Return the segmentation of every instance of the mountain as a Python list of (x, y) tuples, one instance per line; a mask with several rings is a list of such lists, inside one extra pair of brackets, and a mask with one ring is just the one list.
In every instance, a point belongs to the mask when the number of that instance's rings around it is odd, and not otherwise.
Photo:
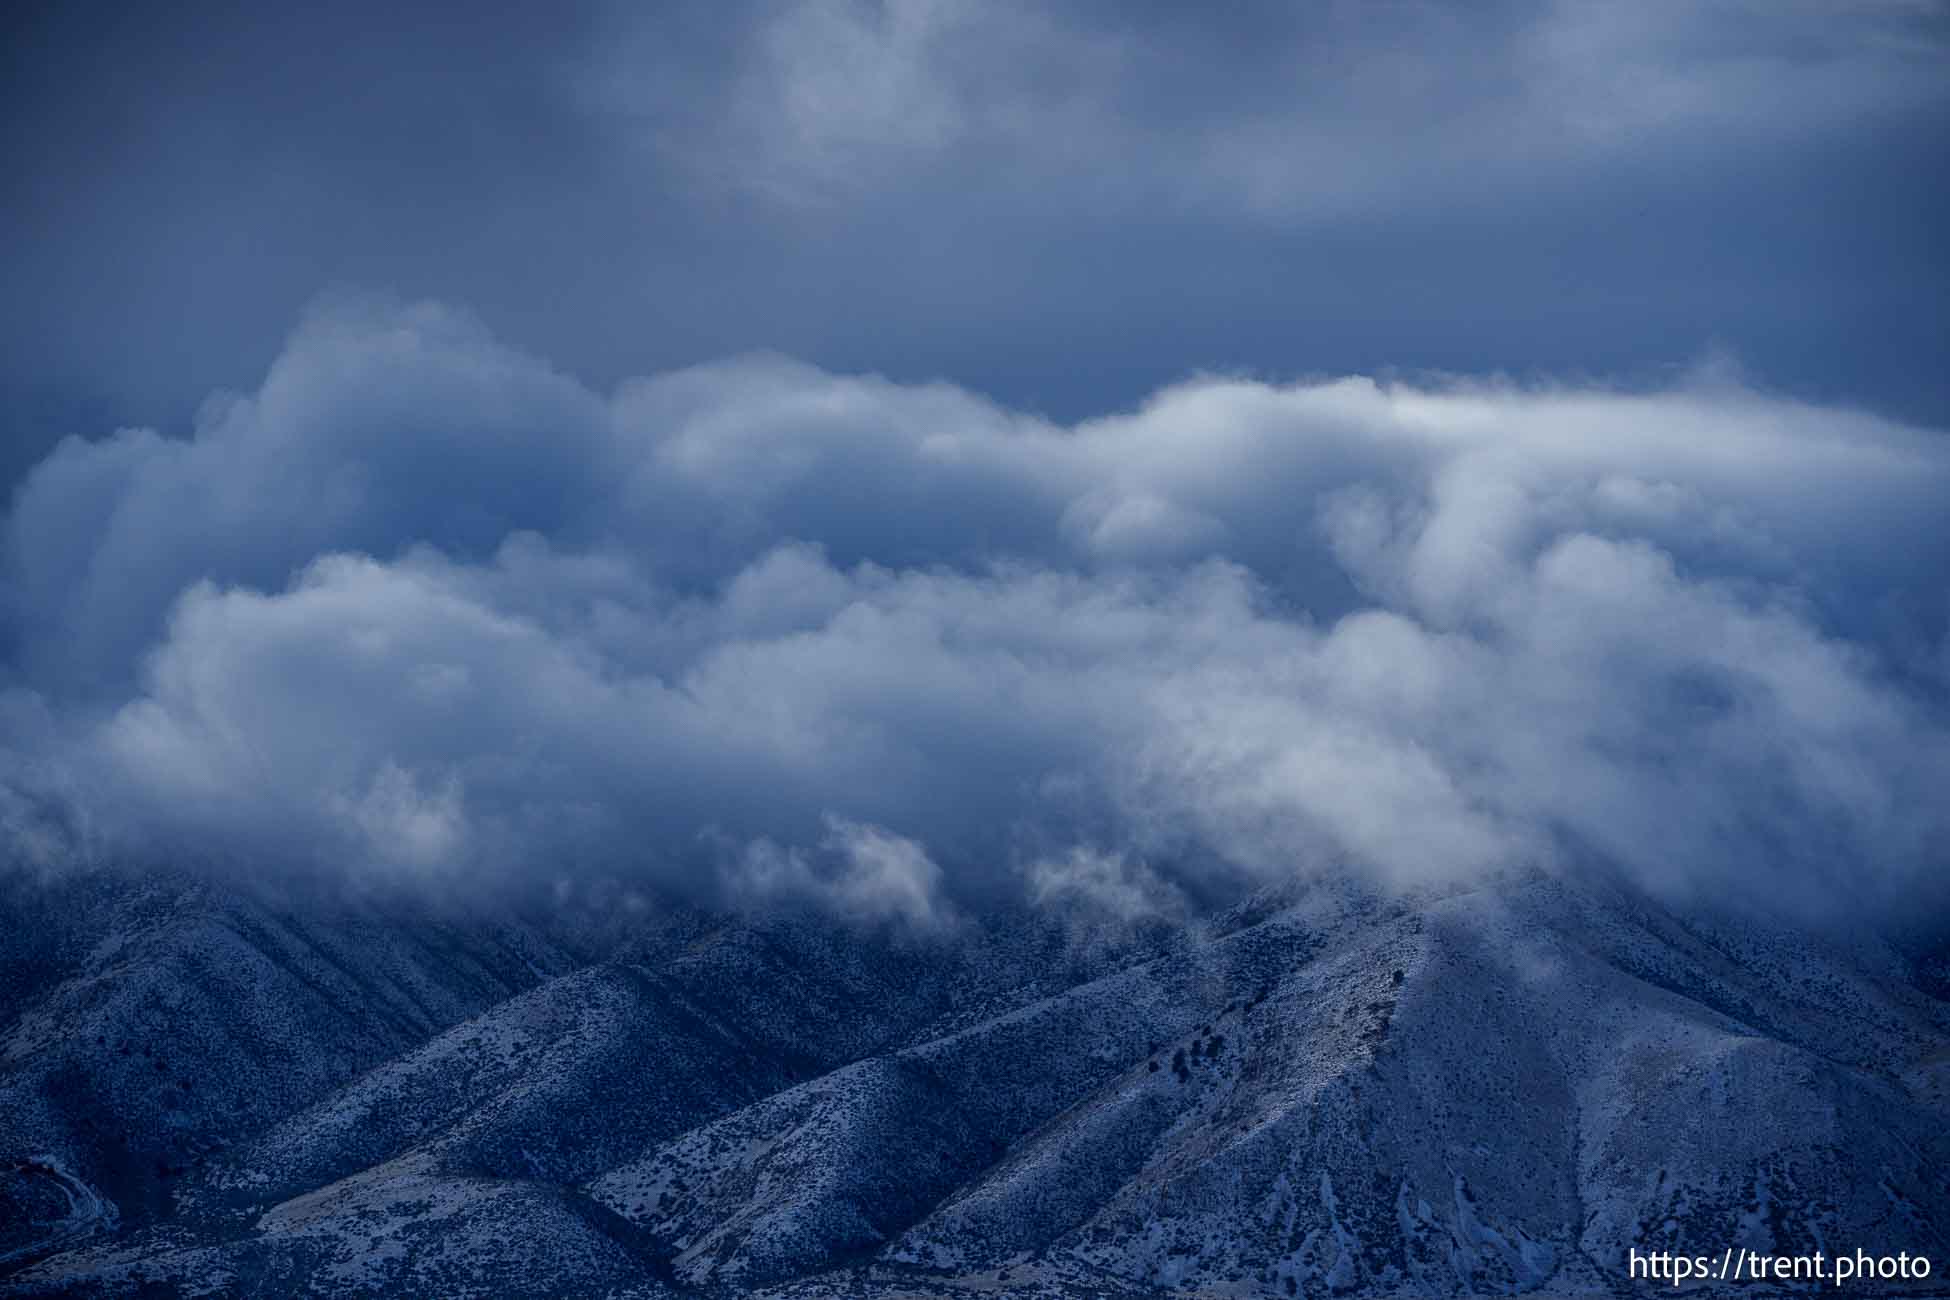
[(1665, 906), (1610, 881), (1529, 875), (1392, 899), (1333, 882), (1272, 892), (1194, 926), (1095, 943), (1053, 919), (1007, 915), (948, 939), (868, 934), (808, 918), (736, 919), (683, 908), (453, 908), (341, 895), (285, 900), (203, 878), (99, 875), (9, 883), (0, 973), (0, 1295), (232, 1294), (638, 1296), (1148, 1295), (1639, 1294), (1628, 1252), (1919, 1252), (1950, 1261), (1950, 1012), (1937, 960), (1876, 938)]

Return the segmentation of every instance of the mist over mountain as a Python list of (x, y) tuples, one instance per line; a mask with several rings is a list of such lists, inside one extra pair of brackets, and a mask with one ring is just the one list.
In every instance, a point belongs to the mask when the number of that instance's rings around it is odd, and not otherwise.
[(64, 442), (21, 483), (8, 518), (5, 1039), (2, 1287), (12, 1294), (976, 1294), (1592, 1294), (1620, 1288), (1635, 1250), (1941, 1250), (1950, 1012), (1941, 905), (1950, 745), (1943, 555), (1950, 440), (1882, 418), (1769, 395), (1716, 368), (1652, 391), (1459, 380), (1193, 378), (1128, 411), (1058, 426), (945, 384), (915, 387), (757, 356), (592, 390), (443, 307), (338, 299), (309, 315), (257, 391), (213, 399), (187, 438), (138, 429)]
[(1851, 1294), (1943, 1294), (1950, 1265), (1950, 176), (1950, 6), (1936, 0), (1039, 5), (1006, 0), (577, 0), (516, 14), (420, 0), (301, 7), (27, 2), (0, 41), (0, 1294), (4, 1296), (972, 1297), (1641, 1295), (1651, 1288), (1756, 1295), (1766, 1261)]

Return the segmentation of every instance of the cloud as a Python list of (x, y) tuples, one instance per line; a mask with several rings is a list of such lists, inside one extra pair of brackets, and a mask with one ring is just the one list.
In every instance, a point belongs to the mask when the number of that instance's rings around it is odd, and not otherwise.
[[(0, 477), (10, 490), (59, 435), (139, 422), (180, 434), (210, 388), (256, 386), (293, 316), (320, 286), (346, 280), (470, 302), (496, 327), (609, 392), (621, 377), (759, 348), (914, 379), (949, 375), (1013, 406), (1075, 418), (1128, 404), (1199, 365), (1248, 366), (1270, 376), (1412, 367), (1646, 375), (1723, 338), (1775, 379), (1945, 423), (1950, 391), (1940, 366), (1950, 189), (1938, 179), (1950, 97), (1942, 3), (1715, 0), (1649, 6), (1594, 0), (1199, 6), (1096, 0), (1053, 6), (998, 0), (688, 0), (651, 6), (580, 0), (485, 25), (449, 6), (372, 43), (393, 7), (355, 0), (302, 13), (192, 0), (106, 27), (67, 7), (45, 6), (11, 31), (0, 240), (11, 252), (0, 347)], [(1118, 513), (1081, 506), (1077, 528), (1105, 525), (1104, 544), (1209, 524), (1197, 514), (1160, 520), (1137, 498)]]
[(1856, 121), (1942, 103), (1941, 69), (1950, 41), (1942, 6), (1894, 0), (1842, 5), (1717, 0), (1670, 12), (1597, 0), (1555, 0), (1468, 6), (1423, 0), (1385, 6), (1240, 7), (1221, 17), (1118, 6), (1038, 6), (989, 0), (797, 0), (759, 8), (733, 24), (721, 74), (705, 86), (672, 65), (693, 53), (672, 37), (670, 20), (617, 22), (582, 71), (583, 97), (592, 108), (645, 134), (662, 154), (702, 184), (766, 198), (798, 211), (988, 168), (1029, 190), (1085, 174), (1084, 202), (1141, 201), (1274, 222), (1375, 212), (1431, 192), (1499, 191), (1504, 183), (1572, 185), (1597, 162), (1700, 140), (1790, 140)]
[(1055, 905), (1124, 926), (1151, 920), (1184, 920), (1192, 911), (1181, 889), (1144, 862), (1133, 861), (1119, 853), (1107, 853), (1085, 845), (1076, 845), (1061, 855), (1036, 859), (1026, 870), (1030, 898), (1039, 905)]
[(858, 923), (895, 925), (910, 933), (936, 934), (954, 929), (958, 921), (952, 906), (942, 896), (942, 872), (919, 843), (880, 828), (828, 816), (827, 833), (815, 853), (762, 838), (750, 842), (728, 868), (729, 893), (736, 901), (761, 908), (810, 903)]
[(732, 900), (816, 901), (863, 919), (934, 930), (1003, 890), (1129, 919), (1175, 913), (1228, 887), (1336, 870), (1401, 887), (1526, 864), (1604, 863), (1666, 892), (1887, 906), (1910, 890), (1940, 890), (1950, 769), (1950, 523), (1950, 440), (1871, 416), (1772, 397), (1721, 377), (1654, 391), (1350, 378), (1283, 385), (1208, 376), (1161, 391), (1137, 409), (1059, 426), (947, 385), (903, 385), (756, 355), (590, 390), (445, 308), (340, 301), (307, 319), (256, 392), (210, 403), (189, 439), (136, 430), (64, 443), (27, 478), (4, 522), (9, 658), (0, 806), (15, 857), (163, 855), (438, 880), (607, 872)]

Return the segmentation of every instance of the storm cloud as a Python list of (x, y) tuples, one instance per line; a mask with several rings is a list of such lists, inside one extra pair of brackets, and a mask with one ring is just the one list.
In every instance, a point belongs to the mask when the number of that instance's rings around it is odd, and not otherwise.
[(0, 168), (4, 168), (0, 473), (10, 484), (62, 435), (136, 423), (182, 432), (207, 391), (255, 386), (297, 313), (322, 289), (347, 282), (466, 304), (496, 329), (599, 385), (769, 347), (834, 370), (950, 380), (1067, 422), (1126, 405), (1198, 368), (1243, 366), (1273, 377), (1416, 369), (1653, 376), (1722, 344), (1798, 395), (1870, 404), (1934, 426), (1950, 422), (1945, 226), (1950, 226), (1950, 10), (1936, 0), (1711, 0), (1658, 6), (1606, 0), (1441, 0), (1192, 7), (1127, 0), (677, 0), (652, 6), (585, 0), (490, 15), (437, 0), (357, 0), (299, 11), (198, 0), (161, 8), (74, 0), (11, 5), (0, 51)]
[(1334, 871), (1400, 887), (1521, 865), (1605, 864), (1668, 894), (1759, 893), (1829, 906), (1940, 892), (1950, 783), (1949, 439), (1870, 414), (1772, 395), (1713, 365), (1656, 389), (1347, 377), (1284, 384), (1195, 375), (1128, 409), (1058, 424), (948, 384), (903, 384), (760, 353), (591, 388), (445, 306), (338, 297), (312, 310), (254, 391), (210, 398), (184, 438), (138, 428), (61, 442), (21, 483), (5, 519), (7, 674), (0, 696), (0, 807), (12, 855), (53, 871), (72, 859), (167, 857), (442, 881), (604, 872), (724, 898), (821, 899), (847, 913), (928, 929), (995, 893), (1167, 917), (1224, 888)]

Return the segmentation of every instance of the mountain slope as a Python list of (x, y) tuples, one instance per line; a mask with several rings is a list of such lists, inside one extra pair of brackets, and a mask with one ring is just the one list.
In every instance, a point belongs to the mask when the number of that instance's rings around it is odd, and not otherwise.
[[(566, 969), (416, 1040), (336, 1084), (295, 1101), (173, 1181), (142, 1220), (68, 1194), (101, 1187), (61, 1152), (12, 1183), (45, 1232), (2, 1285), (21, 1294), (207, 1285), (244, 1294), (450, 1292), (552, 1295), (716, 1292), (790, 1295), (1194, 1290), (1265, 1295), (1627, 1292), (1627, 1250), (1918, 1251), (1950, 1260), (1950, 1115), (1943, 1106), (1950, 1012), (1903, 955), (1866, 936), (1824, 939), (1747, 918), (1679, 918), (1646, 898), (1597, 882), (1527, 877), (1393, 902), (1330, 886), (1259, 900), (1185, 937), (1089, 957), (1052, 951), (1047, 930), (1000, 921), (979, 939), (927, 948), (805, 923), (695, 924), (676, 938), (559, 960)], [(6, 1096), (37, 1086), (58, 1050), (45, 1025), (79, 999), (72, 975), (31, 1006), (14, 1029)], [(191, 977), (167, 943), (147, 979)]]
[(138, 1222), (167, 1209), (171, 1186), (242, 1134), (289, 1114), (427, 1037), (587, 959), (563, 938), (511, 917), (464, 918), (407, 907), (315, 898), (277, 901), (187, 878), (153, 877), (134, 881), (86, 877), (44, 886), (7, 881), (8, 900), (40, 924), (9, 926), (8, 988), (16, 1009), (0, 1040), (0, 1128), (14, 1154), (42, 1154), (113, 1199), (121, 1222)]

